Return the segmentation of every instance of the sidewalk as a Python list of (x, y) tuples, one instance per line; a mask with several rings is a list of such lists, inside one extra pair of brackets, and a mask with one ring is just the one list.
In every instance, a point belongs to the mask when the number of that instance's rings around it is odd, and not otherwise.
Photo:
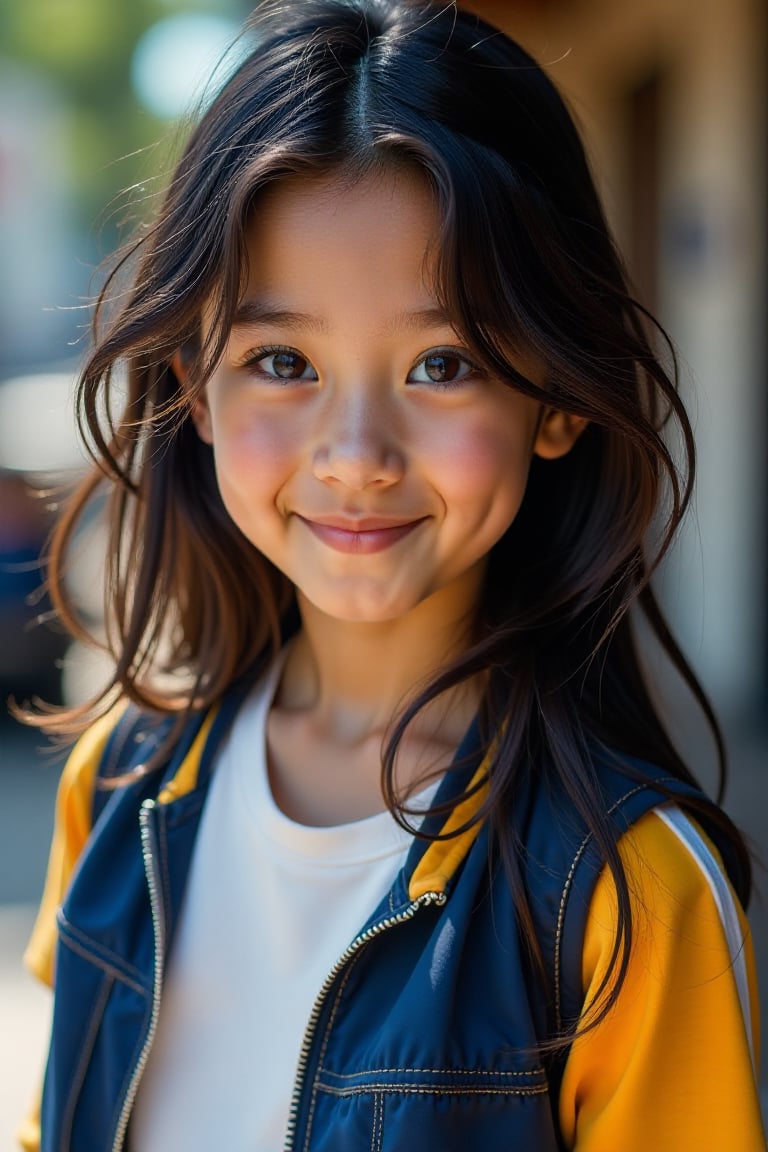
[(38, 751), (45, 741), (38, 733), (23, 729), (0, 716), (0, 926), (0, 1152), (19, 1152), (13, 1133), (26, 1114), (41, 1080), (48, 1040), (51, 994), (23, 969), (21, 958), (32, 926), (43, 883), (53, 817), (54, 801), (61, 760)]
[(26, 1113), (42, 1074), (49, 1026), (50, 993), (21, 968), (21, 956), (31, 929), (35, 910), (30, 904), (0, 906), (0, 1060), (0, 1152), (19, 1152), (14, 1137), (15, 1129)]

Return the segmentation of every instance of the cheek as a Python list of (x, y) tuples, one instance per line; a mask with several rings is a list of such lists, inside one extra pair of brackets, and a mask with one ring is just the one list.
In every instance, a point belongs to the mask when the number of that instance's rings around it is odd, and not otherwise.
[(230, 412), (213, 408), (212, 414), (213, 448), (216, 470), (222, 495), (226, 503), (234, 499), (254, 505), (272, 502), (289, 469), (295, 439), (287, 428), (243, 412)]
[(462, 426), (444, 439), (441, 452), (444, 491), (447, 504), (483, 515), (496, 511), (502, 516), (514, 516), (524, 494), (532, 453), (529, 422), (502, 417), (494, 419), (477, 417), (465, 420)]

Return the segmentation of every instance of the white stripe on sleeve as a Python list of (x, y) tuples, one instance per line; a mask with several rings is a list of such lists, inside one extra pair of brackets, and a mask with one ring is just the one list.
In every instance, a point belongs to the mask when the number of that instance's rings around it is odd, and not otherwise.
[(724, 929), (742, 1010), (753, 1068), (756, 1074), (749, 991), (744, 951), (744, 938), (734, 898), (724, 874), (702, 836), (688, 817), (678, 807), (666, 807), (653, 810), (685, 845), (698, 864), (709, 886)]

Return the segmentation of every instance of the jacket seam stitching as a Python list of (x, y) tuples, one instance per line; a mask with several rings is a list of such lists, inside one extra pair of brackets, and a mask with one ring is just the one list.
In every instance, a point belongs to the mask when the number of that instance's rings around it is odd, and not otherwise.
[(382, 1102), (382, 1097), (380, 1093), (375, 1093), (373, 1100), (373, 1118), (370, 1148), (371, 1152), (380, 1152), (381, 1145), (379, 1121), (379, 1115)]
[(340, 1088), (317, 1081), (317, 1090), (339, 1097), (347, 1097), (359, 1095), (400, 1094), (412, 1094), (436, 1096), (447, 1095), (469, 1096), (484, 1095), (496, 1095), (525, 1096), (545, 1094), (549, 1091), (549, 1086), (545, 1084), (527, 1087), (517, 1086), (490, 1086), (486, 1087), (460, 1086), (454, 1087), (440, 1086), (396, 1085), (385, 1083), (378, 1083), (361, 1087), (346, 1087)]
[[(574, 856), (562, 890), (557, 919), (554, 951), (555, 1015), (557, 1031), (562, 1031), (563, 1026), (562, 1015), (562, 993), (561, 970), (562, 938), (564, 930), (565, 910), (575, 874), (592, 836), (591, 831), (583, 839)], [(637, 794), (658, 784), (675, 780), (671, 777), (663, 777), (656, 780), (644, 782), (627, 791), (612, 804), (605, 813), (607, 817), (611, 816), (626, 802)]]
[(342, 1080), (355, 1078), (359, 1076), (414, 1073), (419, 1073), (464, 1076), (511, 1077), (528, 1077), (545, 1074), (545, 1070), (541, 1065), (529, 1071), (500, 1071), (480, 1069), (452, 1069), (407, 1067), (375, 1068), (353, 1073), (337, 1073), (327, 1068), (320, 1068), (319, 1075), (330, 1077)]
[(358, 951), (351, 961), (339, 986), (325, 1030), (321, 1049), (318, 1059), (318, 1068), (313, 1081), (311, 1102), (307, 1120), (305, 1141), (303, 1147), (303, 1152), (308, 1152), (317, 1097), (319, 1077), (330, 1036), (343, 992), (347, 983), (362, 952)]
[(61, 932), (60, 937), (62, 945), (68, 948), (73, 952), (113, 978), (113, 980), (131, 988), (146, 998), (148, 994), (148, 989), (138, 982), (97, 954), (83, 946), (76, 938), (70, 938), (69, 932)]
[(71, 1145), (71, 1134), (77, 1103), (91, 1058), (96, 1037), (114, 981), (106, 974), (101, 982), (101, 987), (92, 1007), (80, 1049), (80, 1056), (73, 1075), (65, 1110), (62, 1117), (60, 1148), (62, 1152), (67, 1152)]

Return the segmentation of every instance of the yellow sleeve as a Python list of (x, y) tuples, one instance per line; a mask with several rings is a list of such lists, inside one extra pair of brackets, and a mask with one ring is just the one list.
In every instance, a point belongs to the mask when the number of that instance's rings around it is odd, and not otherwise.
[(41, 1083), (34, 1103), (30, 1108), (28, 1114), (22, 1123), (16, 1130), (15, 1137), (17, 1143), (23, 1152), (40, 1152), (41, 1140), (41, 1117), (42, 1087)]
[[(655, 811), (644, 816), (618, 844), (631, 889), (634, 942), (627, 978), (614, 1008), (596, 1029), (575, 1041), (567, 1062), (559, 1102), (561, 1127), (568, 1147), (580, 1152), (683, 1152), (766, 1151), (754, 1068), (759, 1066), (758, 1006), (753, 948), (747, 920), (728, 886), (738, 941), (732, 953), (715, 894), (697, 858)], [(616, 900), (614, 884), (606, 868), (599, 879), (590, 904), (583, 955), (583, 987), (588, 1005), (608, 966), (616, 925)], [(716, 850), (693, 825), (721, 869)]]
[[(125, 704), (119, 704), (91, 726), (76, 743), (65, 764), (58, 787), (53, 835), (43, 895), (31, 937), (24, 955), (24, 961), (28, 969), (43, 982), (52, 987), (54, 982), (54, 960), (57, 937), (56, 915), (67, 889), (75, 866), (90, 833), (93, 789), (99, 763), (109, 737), (125, 708)], [(16, 1140), (23, 1152), (39, 1152), (41, 1141), (40, 1120), (41, 1090), (38, 1090), (35, 1100), (26, 1117), (16, 1132)]]
[(44, 890), (36, 921), (24, 957), (27, 968), (44, 983), (53, 986), (53, 962), (57, 937), (56, 914), (63, 899), (75, 866), (90, 832), (93, 787), (97, 769), (108, 739), (126, 705), (118, 705), (90, 727), (76, 743), (64, 767), (58, 789), (53, 835)]

